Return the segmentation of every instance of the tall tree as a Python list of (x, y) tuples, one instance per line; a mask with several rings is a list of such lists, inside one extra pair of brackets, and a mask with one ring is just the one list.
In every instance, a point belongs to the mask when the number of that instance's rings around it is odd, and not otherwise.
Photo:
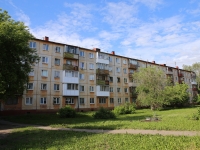
[(200, 62), (198, 62), (191, 65), (192, 66), (188, 65), (183, 65), (183, 69), (190, 71), (192, 71), (196, 73), (196, 79), (198, 86), (198, 90), (200, 87)]
[(31, 70), (31, 65), (33, 65), (38, 58), (39, 58), (34, 49), (29, 48), (29, 43), (28, 45), (29, 40), (33, 39), (34, 37), (29, 31), (28, 27), (25, 26), (23, 22), (19, 22), (14, 20), (9, 16), (7, 11), (2, 11), (4, 10), (0, 9), (0, 53), (1, 51), (0, 58), (0, 99), (4, 99), (4, 100), (9, 97), (15, 96), (17, 94), (22, 94), (26, 87), (26, 85), (28, 81), (28, 74)]
[(134, 80), (137, 80), (138, 84), (137, 88), (136, 86), (136, 92), (138, 93), (137, 102), (138, 100), (140, 104), (144, 106), (151, 106), (151, 109), (155, 109), (161, 107), (162, 107), (163, 104), (167, 104), (167, 102), (165, 98), (163, 96), (164, 92), (163, 92), (165, 87), (168, 83), (168, 79), (166, 78), (164, 73), (163, 71), (153, 67), (149, 67), (145, 68), (140, 68), (140, 70), (133, 75)]

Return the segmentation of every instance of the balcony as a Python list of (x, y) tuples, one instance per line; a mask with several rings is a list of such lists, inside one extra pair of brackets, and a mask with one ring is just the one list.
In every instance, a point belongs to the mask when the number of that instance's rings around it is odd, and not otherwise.
[(96, 74), (102, 74), (109, 75), (109, 70), (101, 69), (96, 69)]
[(137, 97), (137, 93), (134, 91), (132, 92), (130, 92), (130, 97)]
[(67, 84), (63, 84), (63, 96), (79, 96), (78, 83), (75, 87), (75, 84), (73, 87), (75, 88), (71, 89), (73, 88), (69, 89), (67, 88)]
[(184, 80), (181, 80), (180, 78), (179, 83), (180, 84), (184, 83)]
[(135, 71), (138, 67), (138, 65), (136, 64), (132, 64), (130, 63), (128, 67), (130, 69), (135, 69)]
[(103, 86), (97, 85), (96, 88), (96, 96), (102, 96), (109, 97), (110, 96), (109, 87), (110, 86)]
[(191, 73), (191, 77), (194, 78), (196, 78), (196, 74), (195, 73)]
[(129, 78), (133, 78), (133, 73), (129, 73)]
[(169, 70), (167, 70), (166, 72), (167, 76), (169, 73), (169, 75), (173, 75), (173, 71)]
[(71, 53), (65, 52), (63, 53), (63, 57), (67, 59), (67, 58), (70, 59), (79, 59), (79, 55)]
[(98, 85), (109, 85), (109, 81), (107, 80), (97, 80), (96, 83)]
[(67, 64), (63, 64), (63, 70), (71, 70), (78, 71), (78, 66)]
[(137, 83), (135, 82), (129, 82), (128, 85), (130, 87), (136, 87), (137, 85)]
[(183, 73), (178, 73), (178, 77), (183, 77)]
[(64, 71), (63, 70), (62, 82), (65, 83), (77, 83), (78, 85), (79, 81), (79, 73), (77, 72), (73, 73), (75, 74), (70, 73), (72, 74), (69, 74), (69, 76), (66, 76), (66, 72)]
[(197, 85), (197, 82), (193, 81), (190, 83), (193, 85)]
[(193, 89), (192, 87), (192, 91), (197, 91), (197, 88), (195, 86)]

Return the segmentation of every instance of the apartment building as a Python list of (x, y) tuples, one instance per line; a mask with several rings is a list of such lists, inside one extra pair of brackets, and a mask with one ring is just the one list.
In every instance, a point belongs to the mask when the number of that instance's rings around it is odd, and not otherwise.
[(190, 101), (197, 92), (197, 84), (195, 81), (196, 76), (194, 72), (183, 70), (176, 67), (171, 67), (164, 64), (156, 64), (155, 61), (149, 62), (132, 58), (116, 55), (114, 51), (110, 53), (101, 52), (101, 50), (97, 48), (92, 49), (88, 49), (71, 45), (49, 41), (49, 37), (45, 37), (43, 40), (39, 39), (30, 40), (30, 48), (36, 49), (40, 57), (40, 61), (32, 66), (33, 70), (29, 74), (29, 82), (27, 85), (27, 89), (24, 93), (1, 103), (0, 107), (2, 112), (16, 111), (21, 113), (25, 113), (47, 111), (56, 111), (60, 108), (66, 105), (70, 105), (74, 108), (79, 111), (94, 110), (100, 107), (104, 107), (112, 109), (116, 106), (128, 102), (135, 102), (137, 96), (135, 93), (135, 89), (138, 83), (132, 79), (132, 75), (141, 67), (147, 67), (152, 66), (157, 67), (165, 72), (166, 76), (171, 78), (173, 83), (180, 83), (184, 82), (189, 85), (189, 91), (191, 96)]

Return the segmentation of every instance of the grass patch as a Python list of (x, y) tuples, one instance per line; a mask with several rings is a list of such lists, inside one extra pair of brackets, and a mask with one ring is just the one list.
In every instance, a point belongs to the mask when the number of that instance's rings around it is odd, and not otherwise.
[(145, 150), (164, 149), (171, 150), (178, 149), (182, 150), (191, 149), (195, 150), (196, 149), (200, 149), (200, 136), (189, 137), (183, 136), (172, 136), (150, 135), (143, 135), (137, 134), (139, 135), (123, 134), (98, 134), (82, 132), (64, 131), (51, 131), (53, 130), (48, 131), (39, 129), (32, 128), (27, 128), (18, 129), (13, 132), (3, 139), (0, 140), (0, 149), (46, 149), (50, 150), (59, 149), (76, 150), (83, 149), (81, 150), (96, 149), (100, 150), (103, 149), (117, 149), (121, 150), (128, 149), (137, 149), (135, 150), (141, 149)]
[(181, 130), (200, 131), (200, 120), (191, 120), (192, 113), (196, 113), (197, 109), (198, 108), (185, 108), (183, 109), (175, 109), (171, 110), (157, 111), (156, 114), (160, 119), (161, 117), (161, 121), (155, 122), (144, 122), (140, 121), (143, 120), (147, 117), (151, 117), (154, 113), (152, 111), (148, 109), (136, 110), (136, 114), (130, 114), (118, 116), (116, 119), (111, 119), (107, 120), (101, 119), (96, 119), (92, 118), (92, 114), (95, 112), (78, 113), (76, 118), (60, 118), (54, 114), (34, 114), (36, 115), (31, 114), (16, 116), (5, 117), (6, 120), (14, 122), (30, 124), (49, 125), (53, 127), (59, 127), (76, 128), (99, 129), (136, 129), (169, 130)]

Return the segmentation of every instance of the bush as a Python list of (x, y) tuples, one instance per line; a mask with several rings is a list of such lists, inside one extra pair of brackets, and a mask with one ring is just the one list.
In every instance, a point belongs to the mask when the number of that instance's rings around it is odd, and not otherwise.
[(134, 114), (135, 112), (135, 107), (136, 107), (135, 103), (125, 103), (125, 104), (115, 107), (113, 111), (116, 115), (130, 114)]
[(98, 110), (98, 111), (93, 114), (93, 117), (96, 119), (105, 119), (116, 118), (115, 114), (111, 111), (102, 107)]
[(58, 112), (57, 113), (58, 116), (62, 118), (74, 118), (76, 116), (76, 112), (75, 109), (74, 109), (70, 106), (68, 105), (63, 108), (60, 108)]
[(196, 113), (193, 113), (192, 118), (194, 120), (199, 120), (200, 118), (200, 108), (198, 108)]

